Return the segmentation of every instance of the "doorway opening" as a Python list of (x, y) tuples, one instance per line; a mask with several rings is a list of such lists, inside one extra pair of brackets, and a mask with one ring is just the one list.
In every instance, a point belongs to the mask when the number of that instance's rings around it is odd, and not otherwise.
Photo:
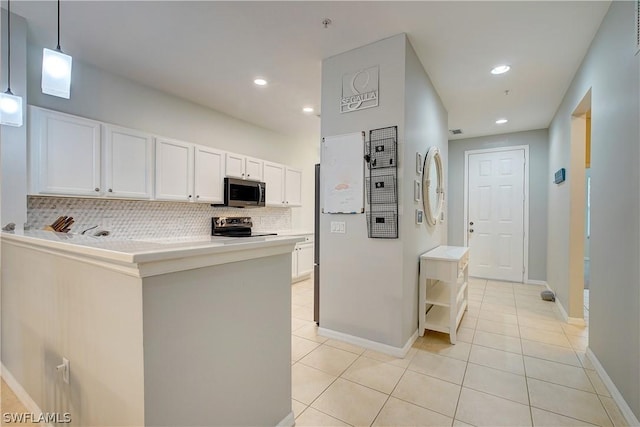
[(585, 195), (586, 201), (585, 206), (584, 263), (584, 297), (583, 301), (585, 318), (588, 318), (589, 304), (589, 290), (591, 265), (590, 260), (590, 240), (591, 218), (591, 131), (591, 108), (585, 113), (585, 124), (586, 128), (585, 143)]
[(590, 258), (589, 254), (590, 224), (590, 194), (591, 180), (589, 171), (591, 164), (591, 91), (589, 89), (574, 111), (571, 118), (570, 159), (568, 183), (569, 187), (569, 258), (568, 275), (569, 285), (567, 315), (569, 323), (585, 325), (585, 306), (588, 302), (588, 286), (590, 278)]

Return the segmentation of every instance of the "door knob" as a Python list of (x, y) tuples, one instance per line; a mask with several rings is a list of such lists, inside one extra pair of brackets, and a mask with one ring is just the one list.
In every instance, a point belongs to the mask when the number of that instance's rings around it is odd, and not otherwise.
[(474, 231), (474, 229), (470, 229), (469, 232), (469, 233), (473, 233)]

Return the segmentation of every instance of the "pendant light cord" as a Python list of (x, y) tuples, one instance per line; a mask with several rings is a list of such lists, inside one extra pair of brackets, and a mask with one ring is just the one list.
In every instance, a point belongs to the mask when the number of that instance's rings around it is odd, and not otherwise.
[(10, 9), (10, 0), (7, 0), (7, 16), (8, 20), (7, 24), (8, 34), (7, 38), (8, 46), (8, 54), (7, 69), (8, 73), (7, 84), (7, 89), (6, 93), (11, 93), (10, 83), (11, 73), (11, 40), (10, 19), (11, 21), (10, 14), (11, 14)]
[(57, 22), (58, 26), (57, 35), (57, 50), (60, 51), (61, 51), (60, 42), (60, 0), (58, 0), (57, 5), (58, 6), (57, 11)]

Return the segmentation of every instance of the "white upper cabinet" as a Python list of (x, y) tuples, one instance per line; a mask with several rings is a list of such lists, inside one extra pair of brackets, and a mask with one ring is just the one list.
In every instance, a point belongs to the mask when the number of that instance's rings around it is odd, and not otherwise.
[(225, 153), (221, 151), (201, 146), (196, 146), (195, 151), (195, 195), (197, 202), (221, 203), (224, 201), (223, 185), (224, 175), (224, 163)]
[(266, 182), (266, 206), (291, 207), (301, 206), (302, 172), (284, 165), (181, 141), (155, 136), (149, 133), (36, 107), (29, 105), (28, 136), (29, 180), (29, 194), (45, 194), (65, 196), (84, 196), (195, 202), (218, 204), (224, 203), (224, 176)]
[(286, 167), (285, 174), (285, 202), (286, 206), (293, 207), (302, 205), (302, 171), (297, 169)]
[(292, 207), (301, 206), (301, 185), (302, 171), (290, 168), (284, 165), (264, 161), (264, 181), (266, 184), (266, 205), (277, 207)]
[(263, 175), (262, 171), (263, 167), (263, 160), (232, 153), (226, 153), (225, 164), (225, 175), (228, 177), (232, 177), (242, 179), (247, 179), (251, 180), (262, 181)]
[(265, 161), (263, 170), (264, 174), (263, 179), (266, 185), (266, 197), (265, 201), (267, 206), (276, 206), (280, 207), (285, 205), (285, 194), (284, 190), (285, 180), (285, 166), (283, 165)]
[(162, 200), (193, 201), (194, 163), (194, 145), (189, 143), (161, 138), (156, 139), (156, 199)]
[(60, 194), (94, 196), (100, 195), (101, 164), (100, 123), (95, 121), (29, 106), (29, 114), (31, 187), (29, 191), (33, 194)]
[(259, 181), (263, 180), (263, 162), (262, 160), (250, 157), (245, 157), (245, 178), (250, 180)]
[(245, 175), (245, 157), (243, 156), (231, 153), (226, 153), (225, 164), (225, 173), (227, 177), (232, 177), (237, 178), (244, 179)]
[(104, 186), (103, 191), (107, 197), (150, 199), (153, 195), (153, 137), (149, 134), (142, 132), (110, 125), (104, 125)]

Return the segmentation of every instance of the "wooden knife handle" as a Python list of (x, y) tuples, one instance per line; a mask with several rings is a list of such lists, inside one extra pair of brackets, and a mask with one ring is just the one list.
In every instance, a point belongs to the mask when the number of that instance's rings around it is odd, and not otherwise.
[(67, 218), (66, 216), (61, 216), (49, 226), (55, 230), (57, 230), (58, 226), (62, 224)]

